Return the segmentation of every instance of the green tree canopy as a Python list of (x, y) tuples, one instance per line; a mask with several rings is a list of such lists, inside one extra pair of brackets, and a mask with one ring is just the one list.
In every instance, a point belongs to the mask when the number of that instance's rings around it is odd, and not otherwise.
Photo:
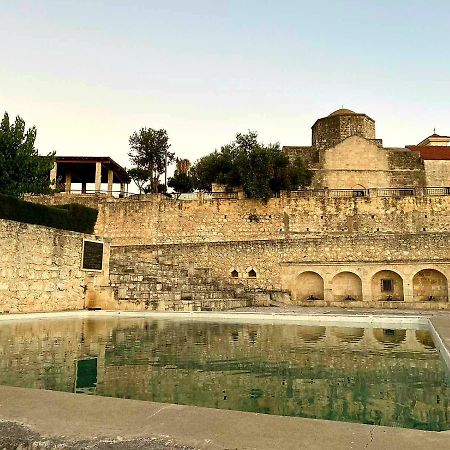
[(242, 187), (247, 197), (261, 199), (265, 201), (283, 190), (290, 191), (310, 184), (312, 176), (311, 172), (307, 169), (300, 158), (291, 161), (282, 151), (279, 144), (270, 144), (266, 146), (258, 142), (257, 132), (250, 131), (245, 134), (237, 134), (234, 141), (224, 146), (220, 150), (210, 154), (198, 160), (191, 170), (195, 188), (206, 191), (211, 190), (212, 183), (224, 184), (229, 188)]
[(129, 175), (132, 179), (138, 188), (139, 190), (139, 194), (141, 194), (145, 189), (146, 185), (149, 181), (151, 177), (151, 175), (150, 171), (141, 167), (134, 167), (130, 169), (129, 168), (128, 173)]
[(174, 153), (169, 152), (170, 145), (168, 141), (168, 135), (165, 129), (156, 130), (149, 128), (142, 128), (138, 131), (133, 133), (129, 139), (130, 150), (128, 154), (131, 161), (137, 168), (149, 171), (150, 189), (153, 193), (158, 192), (158, 187), (160, 176), (164, 173), (166, 166), (174, 160)]
[(37, 194), (45, 194), (50, 192), (49, 181), (49, 175), (54, 163), (54, 152), (44, 156), (40, 156), (37, 149), (34, 146), (36, 138), (36, 129), (34, 126), (26, 130), (25, 122), (21, 117), (17, 116), (14, 123), (10, 123), (9, 115), (5, 112), (2, 120), (0, 124), (0, 191), (1, 193), (19, 197), (26, 193)]
[(187, 173), (177, 170), (175, 170), (173, 177), (170, 178), (168, 182), (168, 186), (174, 189), (177, 195), (177, 198), (183, 193), (193, 192), (194, 188), (194, 182), (191, 175), (187, 171)]

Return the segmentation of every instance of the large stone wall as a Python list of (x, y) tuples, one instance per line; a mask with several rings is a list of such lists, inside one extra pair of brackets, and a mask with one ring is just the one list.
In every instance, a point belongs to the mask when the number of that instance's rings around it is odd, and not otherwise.
[(312, 236), (317, 237), (333, 235), (369, 235), (376, 237), (381, 234), (394, 233), (411, 233), (444, 232), (450, 230), (450, 196), (396, 197), (332, 198), (328, 197), (284, 198), (271, 199), (267, 204), (253, 200), (237, 200), (180, 201), (150, 194), (139, 199), (119, 199), (90, 196), (59, 196), (37, 197), (33, 200), (47, 204), (64, 203), (72, 201), (87, 202), (100, 208), (95, 231), (97, 235), (112, 239), (112, 245), (163, 244), (265, 240), (304, 239)]
[(426, 179), (427, 186), (439, 186), (450, 187), (450, 160), (425, 160), (424, 163), (425, 167)]
[[(415, 234), (363, 236), (334, 236), (285, 240), (209, 243), (127, 247), (126, 252), (141, 257), (153, 254), (157, 250), (176, 259), (180, 263), (211, 268), (216, 278), (231, 278), (233, 271), (237, 271), (239, 280), (255, 288), (291, 291), (291, 301), (297, 304), (338, 305), (350, 294), (353, 306), (399, 307), (403, 305), (420, 308), (447, 308), (450, 274), (450, 233)], [(383, 293), (380, 287), (381, 279), (393, 279), (393, 292)], [(306, 302), (311, 295), (316, 297), (314, 302)], [(256, 277), (249, 276), (252, 270), (256, 273)], [(422, 270), (431, 271), (420, 276)]]
[(109, 254), (109, 243), (104, 244), (103, 267), (103, 272), (93, 272), (82, 270), (83, 239), (98, 240), (93, 236), (46, 227), (5, 220), (0, 220), (0, 250), (2, 257), (2, 264), (0, 270), (0, 312), (5, 313), (81, 309), (87, 306), (91, 298), (100, 296), (103, 290), (108, 290)]

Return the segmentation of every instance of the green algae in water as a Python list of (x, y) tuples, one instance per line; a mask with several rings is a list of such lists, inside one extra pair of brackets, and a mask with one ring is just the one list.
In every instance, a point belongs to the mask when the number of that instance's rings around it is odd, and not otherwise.
[(93, 318), (13, 322), (0, 324), (0, 384), (76, 392), (108, 396), (282, 415), (315, 418), (440, 431), (450, 429), (449, 387), (442, 362), (427, 331), (303, 326), (292, 324), (261, 324), (193, 321), (188, 320)]

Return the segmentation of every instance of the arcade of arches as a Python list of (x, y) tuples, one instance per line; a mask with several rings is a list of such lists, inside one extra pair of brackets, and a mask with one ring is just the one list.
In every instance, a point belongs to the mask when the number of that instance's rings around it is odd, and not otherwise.
[(421, 303), (425, 302), (442, 303), (448, 302), (449, 282), (449, 276), (434, 268), (427, 268), (401, 272), (398, 268), (390, 269), (356, 270), (352, 271), (326, 268), (322, 266), (302, 271), (296, 275), (295, 281), (287, 286), (292, 292), (294, 302), (299, 303), (312, 300), (334, 302), (352, 301), (359, 302), (408, 302)]

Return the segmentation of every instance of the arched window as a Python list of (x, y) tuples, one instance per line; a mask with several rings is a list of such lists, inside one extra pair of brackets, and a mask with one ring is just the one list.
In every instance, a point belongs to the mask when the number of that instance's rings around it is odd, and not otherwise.
[(235, 269), (233, 269), (230, 274), (232, 278), (238, 278), (239, 274), (237, 270)]
[(253, 268), (249, 270), (248, 273), (248, 278), (256, 278), (257, 275), (255, 270)]

